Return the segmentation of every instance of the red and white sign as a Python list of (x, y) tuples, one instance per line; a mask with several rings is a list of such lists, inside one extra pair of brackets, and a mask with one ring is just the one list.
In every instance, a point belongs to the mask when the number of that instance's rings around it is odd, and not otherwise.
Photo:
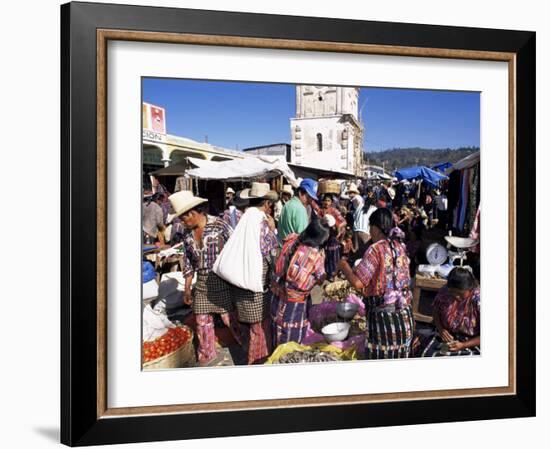
[(165, 109), (161, 107), (147, 103), (143, 103), (143, 109), (142, 107), (143, 117), (143, 130), (161, 134), (166, 134), (166, 118)]

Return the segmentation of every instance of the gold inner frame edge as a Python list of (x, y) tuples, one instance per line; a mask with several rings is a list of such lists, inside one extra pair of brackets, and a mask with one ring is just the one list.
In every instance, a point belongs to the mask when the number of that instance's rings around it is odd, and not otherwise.
[[(431, 48), (331, 42), (241, 37), (233, 36), (98, 29), (97, 34), (97, 106), (97, 229), (97, 384), (97, 418), (106, 418), (142, 415), (198, 413), (312, 406), (343, 405), (401, 401), (511, 395), (516, 394), (516, 262), (515, 258), (516, 196), (515, 162), (516, 158), (516, 79), (515, 75), (516, 53), (436, 48)], [(464, 59), (508, 62), (509, 81), (509, 213), (509, 384), (505, 387), (498, 387), (339, 396), (242, 401), (115, 408), (107, 408), (107, 369), (106, 358), (107, 300), (106, 296), (107, 274), (106, 204), (107, 197), (107, 45), (109, 40), (199, 45), (227, 46), (238, 47), (370, 54), (415, 57)]]

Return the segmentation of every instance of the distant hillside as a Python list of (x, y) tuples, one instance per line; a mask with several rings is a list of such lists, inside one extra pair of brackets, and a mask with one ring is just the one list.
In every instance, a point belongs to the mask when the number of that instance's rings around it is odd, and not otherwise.
[(386, 172), (391, 172), (397, 169), (417, 165), (424, 165), (430, 167), (440, 163), (447, 162), (453, 163), (479, 150), (479, 147), (464, 147), (466, 148), (450, 149), (400, 148), (386, 150), (378, 152), (364, 152), (364, 160), (367, 165), (374, 165), (385, 166)]

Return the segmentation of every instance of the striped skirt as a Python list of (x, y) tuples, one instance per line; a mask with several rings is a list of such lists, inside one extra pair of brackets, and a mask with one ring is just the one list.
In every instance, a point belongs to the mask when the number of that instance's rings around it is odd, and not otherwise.
[(310, 324), (308, 317), (308, 313), (312, 299), (309, 295), (306, 301), (300, 302), (293, 302), (278, 298), (276, 295), (273, 295), (271, 307), (272, 329), (272, 340), (274, 348), (281, 344), (287, 343), (293, 341), (297, 343), (301, 343), (307, 332)]
[(337, 265), (341, 257), (341, 246), (336, 237), (331, 235), (326, 245), (325, 270), (329, 278), (335, 274)]
[(192, 308), (195, 315), (199, 315), (213, 313), (222, 314), (230, 312), (234, 309), (231, 299), (229, 284), (212, 272), (199, 272), (197, 275), (197, 280), (194, 287), (193, 303)]
[(259, 323), (269, 316), (270, 309), (271, 293), (268, 287), (269, 276), (268, 278), (269, 266), (265, 259), (263, 263), (262, 280), (264, 287), (264, 292), (255, 292), (237, 287), (229, 283), (232, 301), (237, 311), (238, 321), (245, 323)]
[[(422, 343), (422, 348), (418, 355), (421, 357), (436, 357), (459, 356), (481, 355), (481, 351), (479, 346), (476, 346), (462, 349), (458, 351), (449, 351), (447, 344), (442, 339), (437, 333)], [(470, 337), (458, 336), (454, 336), (456, 340), (463, 342), (471, 338)]]
[(364, 299), (366, 311), (367, 321), (367, 326), (365, 344), (365, 359), (381, 359), (408, 358), (410, 354), (411, 345), (413, 337), (414, 325), (414, 320), (411, 306), (398, 309), (393, 306), (383, 306), (383, 297), (368, 297)]

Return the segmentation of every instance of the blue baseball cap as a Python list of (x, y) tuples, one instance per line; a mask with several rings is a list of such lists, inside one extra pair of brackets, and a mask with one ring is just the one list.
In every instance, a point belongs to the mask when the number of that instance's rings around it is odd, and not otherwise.
[(318, 183), (318, 182), (314, 180), (309, 178), (304, 178), (301, 182), (299, 187), (305, 190), (308, 195), (315, 200), (318, 201), (317, 193)]

